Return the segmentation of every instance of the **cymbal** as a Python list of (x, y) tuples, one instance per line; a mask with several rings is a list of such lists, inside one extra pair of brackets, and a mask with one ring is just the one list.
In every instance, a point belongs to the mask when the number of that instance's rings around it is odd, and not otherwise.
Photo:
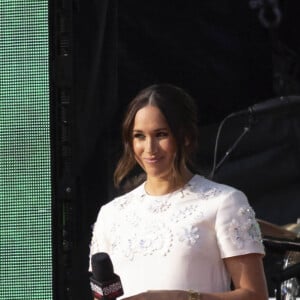
[(282, 227), (271, 223), (261, 219), (256, 219), (260, 227), (261, 231), (263, 237), (267, 236), (269, 237), (285, 239), (291, 239), (293, 240), (297, 238), (297, 234), (294, 232)]
[(288, 224), (282, 226), (282, 227), (287, 230), (292, 232), (296, 233), (297, 236), (300, 237), (300, 223), (290, 223)]

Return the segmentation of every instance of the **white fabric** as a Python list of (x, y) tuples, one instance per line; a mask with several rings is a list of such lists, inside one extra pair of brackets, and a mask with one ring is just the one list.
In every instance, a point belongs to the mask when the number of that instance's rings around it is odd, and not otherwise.
[(102, 206), (94, 227), (90, 255), (99, 252), (107, 252), (112, 259), (115, 273), (119, 275), (123, 285), (125, 296), (136, 294), (147, 290), (170, 289), (194, 290), (204, 292), (222, 292), (230, 289), (230, 279), (223, 263), (222, 258), (253, 253), (265, 254), (260, 231), (253, 212), (244, 193), (229, 186), (218, 184), (198, 175), (194, 175), (185, 187), (172, 193), (161, 196), (151, 196), (146, 194), (143, 184), (134, 190)]

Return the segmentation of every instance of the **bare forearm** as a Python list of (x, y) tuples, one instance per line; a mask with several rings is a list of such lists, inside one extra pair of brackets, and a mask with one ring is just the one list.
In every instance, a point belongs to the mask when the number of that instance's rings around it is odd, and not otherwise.
[(206, 294), (204, 293), (203, 292), (201, 300), (242, 300), (240, 299), (247, 300), (266, 300), (268, 299), (268, 295), (266, 293), (262, 292), (255, 292), (243, 289), (238, 289), (236, 290), (227, 292), (219, 293)]

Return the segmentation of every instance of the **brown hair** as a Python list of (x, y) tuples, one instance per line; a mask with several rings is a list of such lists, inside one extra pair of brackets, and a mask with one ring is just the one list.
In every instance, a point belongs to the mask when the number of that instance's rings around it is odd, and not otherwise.
[(158, 107), (166, 119), (172, 133), (175, 139), (177, 148), (176, 155), (174, 162), (174, 166), (175, 176), (181, 176), (181, 168), (184, 163), (190, 168), (193, 166), (192, 155), (196, 150), (198, 142), (198, 130), (197, 111), (195, 103), (192, 97), (182, 89), (170, 84), (157, 84), (148, 87), (139, 92), (135, 98), (130, 102), (123, 121), (122, 128), (123, 153), (118, 163), (114, 173), (114, 182), (116, 187), (119, 187), (122, 181), (136, 165), (132, 144), (132, 132), (136, 113), (145, 106), (150, 105)]

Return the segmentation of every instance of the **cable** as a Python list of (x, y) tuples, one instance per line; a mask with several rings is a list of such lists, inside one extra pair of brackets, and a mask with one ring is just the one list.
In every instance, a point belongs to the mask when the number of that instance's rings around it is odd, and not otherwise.
[(217, 157), (218, 147), (221, 131), (224, 125), (227, 120), (238, 115), (237, 113), (231, 113), (231, 114), (224, 118), (222, 122), (220, 124), (217, 132), (215, 144), (214, 151), (213, 163), (212, 170), (209, 176), (210, 179), (214, 179), (213, 178), (217, 169), (222, 165), (225, 160), (229, 155), (236, 147), (241, 140), (245, 135), (245, 134), (249, 132), (251, 127), (251, 124), (253, 120), (251, 115), (248, 116), (248, 126), (245, 126), (243, 131), (233, 144), (226, 152), (222, 159), (220, 160), (218, 164), (217, 163)]
[(215, 144), (214, 151), (213, 164), (211, 172), (209, 176), (210, 179), (213, 179), (215, 173), (217, 161), (217, 155), (219, 139), (221, 131), (226, 121), (235, 115), (235, 113), (232, 113), (223, 119), (218, 128)]

